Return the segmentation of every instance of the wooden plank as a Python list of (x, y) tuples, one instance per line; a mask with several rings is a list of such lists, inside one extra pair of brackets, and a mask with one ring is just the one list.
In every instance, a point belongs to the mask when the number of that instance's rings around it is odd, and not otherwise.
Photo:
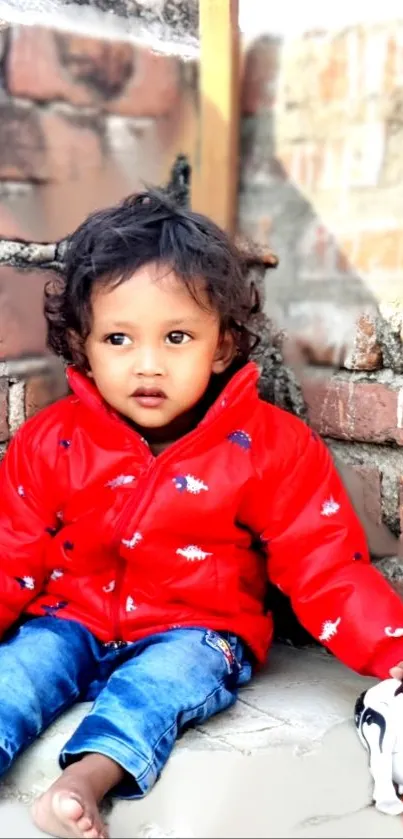
[(205, 213), (231, 233), (235, 230), (237, 214), (238, 163), (239, 155), (239, 51), (238, 0), (200, 0), (200, 80), (199, 133), (195, 167), (192, 182), (192, 205), (195, 210)]

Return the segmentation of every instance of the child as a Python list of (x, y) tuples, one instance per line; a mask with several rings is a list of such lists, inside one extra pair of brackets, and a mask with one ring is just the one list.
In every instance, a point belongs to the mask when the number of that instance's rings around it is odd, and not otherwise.
[(39, 828), (55, 836), (106, 837), (97, 805), (109, 791), (129, 799), (145, 795), (158, 778), (180, 733), (233, 704), (255, 665), (265, 662), (272, 637), (272, 622), (263, 605), (268, 578), (289, 596), (300, 622), (350, 668), (384, 679), (403, 656), (403, 605), (379, 572), (370, 565), (364, 536), (325, 446), (304, 423), (291, 415), (258, 399), (258, 370), (248, 359), (255, 340), (249, 329), (254, 302), (242, 257), (224, 233), (205, 217), (175, 207), (167, 197), (151, 191), (89, 217), (70, 238), (64, 276), (46, 292), (46, 313), (50, 348), (67, 361), (71, 395), (29, 420), (15, 436), (0, 469), (0, 629), (5, 634), (0, 649), (0, 772), (6, 772), (16, 756), (68, 707), (79, 700), (94, 700), (93, 706), (59, 756), (63, 774), (36, 803), (33, 816)]

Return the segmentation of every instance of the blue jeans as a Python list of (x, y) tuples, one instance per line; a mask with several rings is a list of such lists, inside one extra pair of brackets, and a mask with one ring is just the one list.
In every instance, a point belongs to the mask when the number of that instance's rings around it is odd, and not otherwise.
[(117, 648), (100, 642), (84, 627), (78, 623), (49, 616), (28, 620), (0, 645), (0, 774), (6, 773), (15, 758), (31, 743), (64, 711), (78, 701), (94, 700), (91, 709), (64, 747), (59, 758), (62, 769), (90, 751), (106, 755), (125, 768), (125, 778), (112, 793), (121, 797), (136, 798), (146, 794), (158, 778), (178, 737), (189, 727), (203, 722), (214, 714), (231, 706), (236, 700), (239, 686), (251, 678), (251, 665), (242, 643), (233, 635), (197, 628), (178, 628)]

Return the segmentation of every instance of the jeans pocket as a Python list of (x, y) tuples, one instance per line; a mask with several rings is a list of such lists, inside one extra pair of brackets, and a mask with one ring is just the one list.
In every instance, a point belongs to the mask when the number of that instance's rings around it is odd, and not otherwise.
[[(231, 643), (227, 634), (221, 634), (212, 630), (207, 630), (204, 635), (202, 642), (215, 651), (220, 655), (224, 669), (224, 675), (226, 684), (232, 686), (237, 683), (239, 674), (243, 664), (237, 659), (236, 652), (236, 648), (237, 644)], [(230, 637), (236, 640), (234, 635)]]

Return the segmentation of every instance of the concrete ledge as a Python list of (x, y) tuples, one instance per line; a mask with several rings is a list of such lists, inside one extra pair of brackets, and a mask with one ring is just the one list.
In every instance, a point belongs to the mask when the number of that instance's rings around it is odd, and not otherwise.
[[(356, 696), (375, 681), (357, 676), (320, 650), (300, 650), (278, 645), (272, 652), (269, 665), (241, 694), (241, 699), (232, 711), (218, 716), (203, 726), (187, 733), (178, 744), (161, 779), (148, 797), (140, 802), (115, 802), (108, 817), (112, 837), (265, 837), (269, 836), (288, 837), (403, 837), (403, 825), (401, 819), (380, 815), (371, 805), (371, 785), (366, 755), (359, 742), (351, 721)], [(59, 773), (57, 758), (59, 750), (86, 711), (86, 706), (80, 705), (68, 712), (21, 757), (0, 788), (0, 837), (38, 837), (43, 835), (32, 826), (27, 807), (34, 797), (44, 791)]]

